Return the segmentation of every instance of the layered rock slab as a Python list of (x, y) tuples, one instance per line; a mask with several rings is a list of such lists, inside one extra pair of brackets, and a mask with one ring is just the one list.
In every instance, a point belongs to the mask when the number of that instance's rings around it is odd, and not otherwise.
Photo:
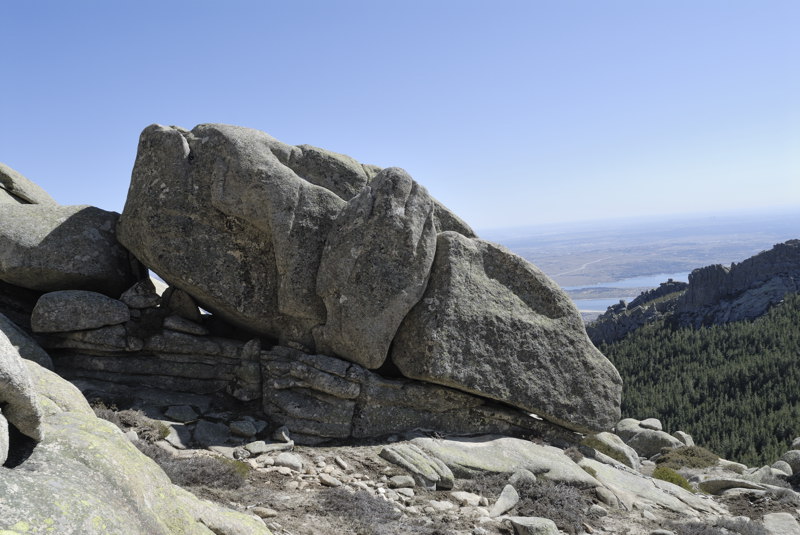
[(139, 273), (139, 266), (116, 240), (115, 230), (118, 214), (87, 206), (57, 206), (26, 204), (7, 204), (0, 211), (0, 280), (25, 288), (42, 291), (71, 290), (90, 290), (117, 297), (134, 283)]
[(434, 222), (434, 203), (429, 194), (401, 169), (390, 168), (382, 171), (350, 201), (337, 218), (325, 245), (317, 279), (317, 293), (323, 298), (327, 312), (326, 323), (313, 331), (318, 351), (327, 354), (334, 354), (370, 369), (378, 368), (384, 363), (392, 340), (402, 320), (423, 294), (436, 248), (436, 228)]
[(447, 386), (505, 402), (531, 412), (568, 428), (582, 431), (610, 429), (619, 419), (622, 381), (616, 369), (588, 340), (580, 315), (565, 293), (536, 267), (502, 247), (483, 240), (469, 239), (452, 231), (438, 234), (436, 253), (427, 288), (421, 300), (404, 319), (393, 342), (390, 358), (404, 376)]

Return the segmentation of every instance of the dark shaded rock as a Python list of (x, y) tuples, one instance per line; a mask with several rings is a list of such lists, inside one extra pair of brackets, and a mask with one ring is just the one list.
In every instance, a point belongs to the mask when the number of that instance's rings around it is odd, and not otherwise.
[(392, 345), (391, 358), (404, 376), (443, 385), (509, 403), (566, 427), (579, 430), (601, 430), (611, 428), (618, 419), (622, 382), (615, 368), (588, 340), (579, 314), (567, 296), (536, 267), (498, 245), (447, 232), (439, 235), (435, 260), (425, 294), (403, 322)]
[(53, 365), (51, 357), (25, 332), (18, 326), (4, 315), (0, 313), (0, 333), (4, 334), (8, 339), (10, 343), (18, 352), (21, 358), (33, 361), (42, 366), (48, 369), (53, 369)]
[(99, 328), (106, 326), (122, 324), (130, 320), (130, 312), (128, 307), (122, 302), (99, 293), (80, 290), (64, 290), (42, 294), (33, 311), (31, 318), (32, 331), (40, 333), (79, 331)]
[(135, 309), (139, 309), (152, 308), (156, 307), (160, 304), (161, 298), (156, 291), (154, 284), (149, 277), (138, 282), (128, 289), (120, 296), (120, 300), (129, 307)]

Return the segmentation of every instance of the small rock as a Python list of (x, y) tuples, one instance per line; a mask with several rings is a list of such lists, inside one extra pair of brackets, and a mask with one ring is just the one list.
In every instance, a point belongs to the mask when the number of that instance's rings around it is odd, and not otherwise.
[(431, 500), (429, 503), (429, 507), (433, 509), (433, 512), (443, 512), (451, 510), (457, 507), (452, 502), (448, 501)]
[(460, 491), (454, 491), (450, 493), (457, 502), (463, 506), (469, 506), (476, 507), (480, 504), (481, 496), (470, 492)]
[(155, 287), (151, 279), (147, 278), (136, 283), (121, 295), (120, 300), (132, 309), (139, 309), (152, 308), (156, 307), (160, 304), (161, 298), (156, 292)]
[(253, 507), (252, 512), (261, 518), (273, 518), (278, 516), (278, 512), (273, 509), (268, 508), (264, 507)]
[(288, 442), (291, 440), (288, 427), (284, 426), (281, 426), (273, 432), (272, 437), (275, 441), (276, 440), (284, 442)]
[(608, 489), (604, 487), (597, 487), (595, 490), (595, 494), (599, 501), (611, 507), (618, 507), (618, 500), (614, 494)]
[(347, 463), (339, 456), (335, 456), (334, 461), (344, 472), (349, 471), (349, 467)]
[(125, 432), (125, 434), (126, 438), (131, 442), (136, 442), (140, 439), (139, 438), (135, 430), (131, 429)]
[(682, 431), (677, 431), (671, 435), (679, 440), (687, 446), (695, 446), (695, 443), (691, 435)]
[(274, 458), (273, 458), (269, 455), (259, 455), (255, 460), (259, 465), (267, 467), (270, 466), (274, 466)]
[(334, 477), (322, 472), (319, 476), (320, 483), (325, 486), (332, 487), (338, 487), (342, 485), (342, 482)]
[(251, 453), (247, 450), (245, 448), (239, 447), (234, 449), (233, 453), (234, 459), (239, 460), (243, 460), (248, 459), (251, 457)]
[(558, 535), (559, 531), (555, 523), (551, 519), (532, 517), (508, 517), (508, 520), (514, 529), (515, 535)]
[(284, 489), (289, 491), (293, 491), (298, 489), (299, 487), (299, 482), (293, 480), (288, 482), (284, 485)]
[(396, 491), (392, 490), (387, 490), (384, 496), (388, 499), (396, 502), (400, 500), (400, 496)]
[(490, 511), (489, 516), (495, 518), (510, 510), (518, 503), (520, 498), (515, 488), (511, 485), (506, 485), (494, 505)]
[(199, 336), (205, 336), (209, 334), (209, 330), (201, 325), (177, 315), (172, 315), (165, 318), (163, 324), (163, 328), (188, 334)]
[(208, 447), (208, 450), (212, 451), (230, 459), (234, 459), (234, 452), (236, 448), (228, 446), (213, 445)]
[(284, 466), (280, 466), (275, 470), (280, 474), (286, 476), (291, 476), (293, 471), (291, 470), (293, 469)]
[(789, 450), (781, 456), (780, 460), (786, 462), (791, 468), (793, 474), (800, 472), (800, 450)]
[(215, 445), (221, 445), (225, 443), (230, 436), (230, 430), (225, 424), (219, 423), (214, 423), (204, 420), (199, 420), (194, 431), (194, 440), (199, 444), (204, 447)]
[(657, 521), (658, 519), (655, 514), (648, 510), (644, 510), (641, 512), (641, 516), (646, 519), (652, 521)]
[(659, 419), (653, 418), (649, 418), (639, 422), (639, 426), (645, 429), (649, 429), (659, 431), (663, 430), (662, 424)]
[(589, 508), (588, 513), (589, 516), (598, 518), (603, 517), (609, 515), (608, 510), (601, 506), (596, 504), (592, 504)]
[(786, 461), (779, 460), (771, 465), (771, 468), (778, 470), (782, 472), (788, 476), (791, 476), (793, 473), (792, 467)]
[(301, 457), (292, 453), (284, 452), (275, 457), (275, 466), (281, 467), (285, 467), (298, 472), (302, 472), (304, 467), (303, 461)]
[(409, 498), (413, 498), (415, 495), (414, 489), (410, 488), (398, 488), (394, 490), (402, 496)]
[(790, 513), (780, 512), (782, 513), (776, 513), (764, 514), (763, 521), (764, 526), (770, 535), (795, 535), (800, 533), (800, 525)]
[(674, 535), (676, 534), (672, 531), (663, 529), (658, 529), (649, 532), (649, 535)]
[(199, 417), (198, 413), (189, 405), (177, 405), (171, 406), (164, 413), (166, 417), (177, 422), (185, 423), (197, 420)]
[(416, 485), (413, 477), (406, 475), (397, 475), (392, 477), (388, 481), (388, 486), (393, 489), (400, 488), (412, 488)]
[(237, 436), (248, 438), (255, 436), (257, 431), (253, 423), (249, 421), (245, 420), (239, 420), (233, 422), (229, 425), (231, 433)]

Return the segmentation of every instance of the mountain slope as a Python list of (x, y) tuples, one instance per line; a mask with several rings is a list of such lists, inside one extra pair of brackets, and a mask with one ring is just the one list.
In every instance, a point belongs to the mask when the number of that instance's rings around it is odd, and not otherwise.
[(800, 432), (800, 367), (796, 364), (800, 357), (800, 295), (791, 294), (759, 319), (694, 328), (677, 326), (661, 318), (630, 333), (624, 340), (598, 347), (616, 366), (624, 380), (622, 412), (624, 417), (648, 415), (659, 417), (667, 429), (685, 429), (698, 441), (721, 455), (750, 465), (774, 462)]

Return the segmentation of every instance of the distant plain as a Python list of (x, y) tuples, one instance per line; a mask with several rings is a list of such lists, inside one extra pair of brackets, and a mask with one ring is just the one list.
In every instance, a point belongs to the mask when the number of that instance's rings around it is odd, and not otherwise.
[(623, 219), (532, 227), (488, 230), (478, 233), (484, 238), (503, 244), (517, 254), (532, 262), (566, 290), (584, 314), (585, 319), (590, 320), (610, 305), (622, 299), (628, 300), (670, 278), (686, 281), (688, 275), (693, 269), (717, 263), (725, 265), (741, 261), (786, 240), (800, 238), (800, 209), (744, 213), (731, 213), (653, 218)]

